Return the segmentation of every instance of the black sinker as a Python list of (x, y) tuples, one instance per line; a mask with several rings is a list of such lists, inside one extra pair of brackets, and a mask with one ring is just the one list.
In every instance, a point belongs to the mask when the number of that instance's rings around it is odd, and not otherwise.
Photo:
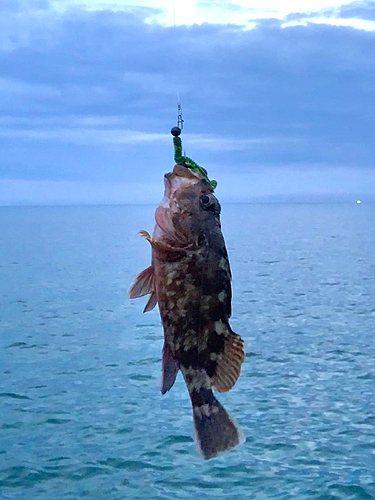
[(181, 133), (181, 129), (178, 127), (176, 126), (171, 129), (171, 133), (174, 137), (178, 137)]

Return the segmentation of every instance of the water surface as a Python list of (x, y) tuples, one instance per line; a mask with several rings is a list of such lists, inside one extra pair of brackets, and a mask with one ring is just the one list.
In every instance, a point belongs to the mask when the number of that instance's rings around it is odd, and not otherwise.
[(93, 500), (152, 499), (323, 499), (375, 499), (375, 205), (323, 204), (224, 205), (222, 220), (233, 272), (233, 329), (242, 335), (247, 345), (247, 355), (240, 380), (231, 392), (218, 397), (241, 426), (247, 441), (234, 451), (205, 463), (198, 455), (194, 442), (190, 401), (180, 375), (171, 392), (162, 397), (159, 391), (162, 331), (157, 311), (141, 314), (146, 300), (127, 301), (127, 288), (138, 272), (149, 265), (150, 246), (136, 234), (139, 229), (152, 230), (154, 207), (0, 207), (0, 498), (8, 500), (35, 498), (39, 500), (89, 498)]

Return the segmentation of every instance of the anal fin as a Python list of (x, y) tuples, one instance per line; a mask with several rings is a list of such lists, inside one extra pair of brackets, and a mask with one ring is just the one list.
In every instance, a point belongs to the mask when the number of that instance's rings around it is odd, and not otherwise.
[(163, 351), (162, 366), (162, 377), (161, 390), (162, 394), (164, 394), (171, 389), (176, 379), (179, 370), (179, 366), (178, 362), (174, 359), (171, 351), (168, 345), (164, 343)]

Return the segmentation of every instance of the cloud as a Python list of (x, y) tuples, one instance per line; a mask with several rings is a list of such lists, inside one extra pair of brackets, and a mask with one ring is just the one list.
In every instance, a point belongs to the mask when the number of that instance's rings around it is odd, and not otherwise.
[(59, 92), (56, 88), (45, 86), (47, 85), (30, 84), (17, 80), (2, 78), (0, 78), (0, 92), (3, 96), (11, 98), (11, 99), (20, 97), (21, 96), (25, 96), (29, 98), (37, 98), (41, 97), (46, 98), (55, 98), (60, 96)]
[(250, 15), (255, 17), (261, 14), (268, 15), (271, 13), (276, 13), (276, 11), (271, 9), (267, 7), (246, 7), (234, 3), (221, 0), (212, 0), (210, 1), (201, 1), (197, 2), (197, 8), (212, 10), (223, 9), (221, 10), (227, 11), (244, 14)]
[[(57, 13), (45, 1), (35, 10), (27, 11), (19, 1), (20, 19), (9, 8), (9, 26), (0, 36), (0, 178), (32, 181), (145, 183), (159, 186), (162, 175), (173, 164), (173, 149), (169, 131), (176, 121), (176, 94), (181, 95), (185, 122), (183, 144), (189, 156), (209, 169), (210, 176), (221, 180), (229, 170), (239, 176), (255, 171), (273, 172), (277, 169), (308, 171), (314, 164), (314, 171), (328, 168), (331, 176), (347, 168), (351, 171), (374, 168), (373, 134), (375, 79), (375, 33), (351, 28), (311, 23), (283, 28), (279, 20), (258, 21), (255, 29), (245, 30), (238, 26), (207, 24), (189, 26), (165, 27), (144, 22), (150, 12), (146, 8), (119, 12), (74, 10)], [(23, 26), (25, 35), (14, 35)], [(300, 177), (300, 182), (307, 182), (308, 177)]]
[(201, 1), (197, 2), (197, 8), (208, 9), (221, 9), (228, 10), (234, 12), (243, 12), (244, 8), (242, 6), (228, 2), (220, 0), (213, 0), (211, 1)]
[(340, 168), (340, 170), (328, 168), (323, 169), (317, 165), (310, 165), (304, 170), (296, 170), (295, 167), (273, 168), (262, 171), (257, 171), (240, 174), (226, 173), (225, 184), (218, 187), (218, 194), (226, 201), (236, 202), (241, 200), (250, 202), (256, 200), (260, 201), (265, 199), (270, 201), (285, 200), (286, 194), (295, 199), (317, 199), (322, 198), (327, 201), (335, 195), (341, 195), (342, 199), (355, 201), (357, 193), (362, 193), (366, 199), (374, 200), (375, 186), (375, 178), (371, 171), (363, 172), (345, 167)]
[(89, 146), (95, 143), (97, 145), (123, 145), (140, 143), (145, 144), (160, 141), (166, 141), (168, 137), (164, 134), (154, 134), (138, 132), (120, 129), (110, 129), (102, 130), (81, 128), (77, 130), (72, 128), (65, 129), (61, 128), (37, 130), (33, 129), (20, 129), (12, 130), (0, 128), (0, 137), (28, 141), (34, 141), (38, 142), (45, 141), (55, 143), (60, 143), (74, 145)]
[(151, 202), (156, 203), (160, 198), (160, 183), (150, 183), (144, 182), (140, 183), (108, 182), (76, 181), (26, 180), (0, 179), (0, 205), (17, 204), (37, 204), (50, 205), (61, 204), (65, 205), (78, 204), (147, 204)]
[(349, 4), (341, 6), (338, 13), (339, 17), (352, 19), (375, 20), (375, 6), (373, 1), (364, 1), (358, 0)]
[(284, 17), (284, 22), (299, 21), (305, 21), (318, 18), (323, 19), (335, 19), (336, 21), (342, 19), (354, 19), (366, 21), (375, 21), (375, 3), (371, 0), (357, 0), (348, 4), (342, 5), (335, 7), (326, 8), (313, 11), (290, 13)]

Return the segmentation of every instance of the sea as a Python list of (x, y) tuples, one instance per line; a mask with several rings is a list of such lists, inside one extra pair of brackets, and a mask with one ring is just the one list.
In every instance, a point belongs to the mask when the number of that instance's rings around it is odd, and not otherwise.
[(126, 293), (135, 276), (150, 264), (150, 245), (136, 233), (140, 229), (152, 231), (155, 206), (38, 206), (0, 207), (0, 500), (76, 500), (231, 499), (366, 500), (375, 498), (375, 204), (339, 203), (335, 204), (252, 204), (222, 205), (222, 225), (232, 268), (233, 301), (232, 328), (245, 339), (247, 354), (239, 380), (231, 391), (217, 397), (237, 422), (245, 437), (245, 442), (234, 450), (207, 462), (200, 457), (194, 439), (190, 399), (180, 374), (172, 390), (164, 396), (160, 394), (162, 331), (158, 310), (142, 314), (147, 297), (130, 301)]

